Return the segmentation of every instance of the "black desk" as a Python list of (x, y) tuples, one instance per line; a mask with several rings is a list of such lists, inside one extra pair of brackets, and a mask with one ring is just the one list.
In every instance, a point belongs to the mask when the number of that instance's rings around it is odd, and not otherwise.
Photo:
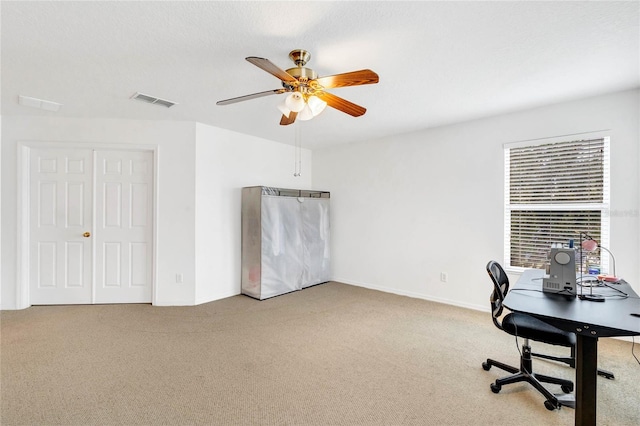
[[(640, 313), (640, 298), (627, 283), (610, 285), (628, 294), (628, 298), (617, 297), (620, 293), (605, 287), (597, 287), (593, 289), (594, 293), (607, 296), (605, 302), (593, 302), (573, 297), (541, 292), (544, 270), (526, 270), (508, 293), (503, 305), (512, 311), (525, 313), (540, 319), (560, 329), (573, 332), (577, 334), (576, 357), (576, 390), (575, 425), (596, 425), (597, 345), (598, 337), (629, 336), (640, 335), (640, 318), (629, 314)], [(578, 295), (582, 291), (579, 286)]]

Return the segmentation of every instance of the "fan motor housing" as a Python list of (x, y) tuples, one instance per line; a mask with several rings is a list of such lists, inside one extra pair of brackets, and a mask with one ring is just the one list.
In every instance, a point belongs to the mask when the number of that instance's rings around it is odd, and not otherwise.
[(286, 72), (300, 81), (305, 81), (312, 80), (317, 78), (317, 73), (312, 69), (304, 67), (295, 67), (286, 70)]

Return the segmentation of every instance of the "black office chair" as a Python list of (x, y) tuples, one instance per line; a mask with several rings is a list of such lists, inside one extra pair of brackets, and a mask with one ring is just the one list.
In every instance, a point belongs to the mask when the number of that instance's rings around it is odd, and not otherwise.
[(524, 339), (521, 352), (520, 367), (518, 368), (490, 359), (482, 364), (483, 369), (487, 371), (493, 366), (514, 374), (498, 379), (489, 386), (494, 393), (499, 393), (503, 385), (524, 381), (529, 383), (546, 397), (544, 404), (547, 409), (553, 410), (563, 405), (572, 406), (570, 402), (562, 402), (553, 394), (543, 386), (541, 382), (560, 385), (563, 392), (568, 393), (572, 392), (574, 387), (573, 382), (567, 380), (534, 373), (532, 369), (532, 354), (529, 339), (554, 345), (558, 345), (571, 348), (575, 346), (576, 342), (575, 334), (560, 330), (529, 315), (515, 312), (509, 313), (499, 321), (503, 311), (503, 301), (509, 289), (509, 281), (505, 272), (498, 262), (490, 261), (486, 267), (488, 273), (494, 285), (494, 290), (490, 298), (493, 322), (500, 329), (510, 334)]
[[(576, 364), (575, 355), (576, 349), (574, 344), (570, 348), (570, 355), (565, 357), (551, 355), (532, 352), (530, 356), (564, 363), (575, 369)], [(614, 380), (615, 376), (613, 372), (605, 370), (598, 368), (597, 373), (598, 375), (610, 380)], [(506, 291), (505, 294), (506, 297)]]

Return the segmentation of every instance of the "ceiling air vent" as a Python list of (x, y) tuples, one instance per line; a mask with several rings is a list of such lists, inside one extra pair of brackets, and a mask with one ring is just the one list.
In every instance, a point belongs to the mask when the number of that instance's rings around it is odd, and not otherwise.
[(144, 94), (140, 93), (141, 92), (137, 92), (130, 98), (148, 103), (153, 104), (164, 106), (168, 108), (176, 104), (176, 102), (171, 101)]
[(61, 108), (62, 104), (55, 102), (27, 96), (19, 95), (18, 103), (21, 105), (36, 108), (43, 109), (49, 111), (56, 112)]

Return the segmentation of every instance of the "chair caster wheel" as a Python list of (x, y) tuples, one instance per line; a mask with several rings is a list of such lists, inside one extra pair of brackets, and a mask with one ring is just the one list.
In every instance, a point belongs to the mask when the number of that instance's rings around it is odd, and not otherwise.
[(562, 392), (567, 393), (571, 393), (573, 390), (573, 386), (566, 385), (562, 385), (561, 388)]
[(490, 386), (491, 389), (493, 393), (499, 393), (501, 389), (501, 386), (494, 383), (493, 382)]
[(545, 407), (549, 410), (552, 411), (558, 408), (554, 403), (548, 400), (547, 399), (544, 403)]
[(484, 362), (482, 363), (482, 367), (485, 371), (489, 371), (491, 367), (491, 365), (486, 362)]

